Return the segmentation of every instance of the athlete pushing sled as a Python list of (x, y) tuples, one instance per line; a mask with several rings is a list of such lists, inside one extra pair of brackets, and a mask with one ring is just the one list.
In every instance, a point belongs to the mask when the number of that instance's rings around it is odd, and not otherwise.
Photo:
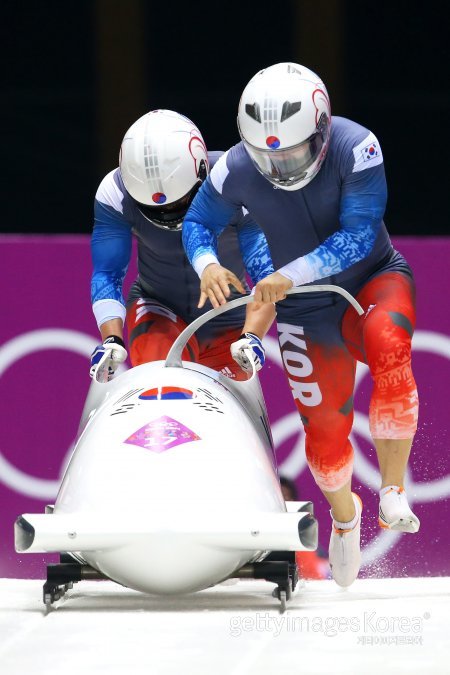
[[(208, 297), (215, 308), (229, 297), (229, 284), (237, 284), (233, 273), (218, 263), (222, 260), (211, 240), (211, 234), (218, 236), (225, 229), (231, 214), (241, 207), (257, 222), (266, 236), (275, 271), (256, 284), (255, 300), (265, 303), (276, 303), (279, 341), (286, 374), (305, 429), (307, 459), (312, 475), (331, 507), (332, 525), (329, 554), (333, 577), (340, 586), (349, 586), (358, 575), (361, 559), (360, 552), (361, 500), (351, 489), (353, 451), (349, 438), (353, 420), (353, 395), (356, 360), (368, 364), (374, 385), (369, 410), (370, 430), (376, 449), (381, 475), (379, 526), (415, 534), (420, 522), (410, 508), (402, 485), (418, 418), (418, 395), (411, 367), (411, 343), (415, 322), (413, 274), (405, 259), (393, 249), (383, 221), (387, 194), (381, 145), (372, 132), (351, 120), (332, 116), (327, 91), (319, 76), (300, 64), (282, 62), (259, 71), (243, 90), (238, 111), (238, 126), (242, 140), (221, 157), (193, 200), (183, 225), (183, 240), (188, 257), (201, 279), (200, 308)], [(289, 288), (317, 281), (339, 285), (354, 295), (365, 310), (362, 316), (336, 296), (326, 293), (285, 298)]]

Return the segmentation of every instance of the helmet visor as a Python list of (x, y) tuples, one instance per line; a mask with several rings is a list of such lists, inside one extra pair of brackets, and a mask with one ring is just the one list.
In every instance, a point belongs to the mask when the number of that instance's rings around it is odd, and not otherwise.
[(304, 141), (297, 145), (286, 149), (278, 150), (262, 149), (254, 147), (244, 140), (245, 147), (262, 174), (272, 182), (277, 184), (286, 185), (293, 185), (305, 179), (309, 170), (320, 157), (325, 141), (324, 135), (319, 130)]

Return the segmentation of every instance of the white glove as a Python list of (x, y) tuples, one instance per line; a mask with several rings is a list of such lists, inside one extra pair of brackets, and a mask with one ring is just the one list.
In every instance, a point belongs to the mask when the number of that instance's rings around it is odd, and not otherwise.
[(120, 337), (111, 335), (107, 337), (102, 344), (98, 345), (97, 346), (91, 356), (90, 378), (93, 378), (97, 371), (98, 367), (106, 352), (112, 350), (108, 362), (108, 379), (112, 378), (119, 365), (125, 361), (127, 357), (127, 353), (124, 342)]
[(258, 371), (263, 367), (265, 360), (265, 350), (259, 337), (252, 333), (247, 332), (247, 333), (242, 334), (238, 340), (231, 344), (230, 349), (232, 357), (244, 371), (248, 372), (252, 370), (252, 365), (249, 360), (246, 353), (251, 352), (256, 370)]

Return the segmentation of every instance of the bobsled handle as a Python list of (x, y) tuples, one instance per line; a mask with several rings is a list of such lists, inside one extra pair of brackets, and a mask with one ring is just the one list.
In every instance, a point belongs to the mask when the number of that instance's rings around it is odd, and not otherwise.
[[(249, 294), (245, 296), (235, 299), (215, 309), (210, 310), (189, 324), (178, 337), (173, 344), (167, 356), (165, 363), (165, 367), (182, 367), (182, 353), (188, 341), (197, 330), (211, 319), (223, 313), (254, 301), (254, 296)], [(354, 308), (359, 315), (363, 314), (364, 310), (355, 298), (347, 290), (335, 285), (312, 285), (308, 286), (294, 287), (286, 291), (286, 295), (291, 295), (303, 293), (320, 292), (332, 292), (337, 293), (344, 297)]]

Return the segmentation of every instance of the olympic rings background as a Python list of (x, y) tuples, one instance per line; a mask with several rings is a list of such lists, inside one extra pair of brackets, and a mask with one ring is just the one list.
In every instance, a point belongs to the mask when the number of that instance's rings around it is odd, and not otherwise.
[[(18, 556), (13, 549), (13, 522), (20, 513), (39, 512), (53, 500), (74, 441), (89, 382), (88, 369), (90, 353), (98, 341), (96, 325), (91, 313), (89, 298), (90, 259), (88, 237), (0, 237), (0, 252), (5, 263), (4, 321), (0, 338), (0, 393), (2, 404), (0, 435), (0, 497), (2, 508), (0, 523), (0, 576), (23, 577), (43, 577), (44, 562), (51, 562), (50, 556)], [(366, 367), (358, 367), (352, 440), (355, 448), (354, 488), (363, 498), (364, 575), (403, 575), (450, 574), (449, 551), (446, 532), (450, 509), (449, 408), (446, 391), (450, 376), (450, 316), (442, 309), (440, 289), (449, 286), (450, 239), (405, 239), (394, 243), (405, 254), (415, 273), (418, 288), (417, 327), (413, 342), (413, 365), (420, 396), (419, 430), (411, 458), (406, 489), (422, 523), (421, 531), (415, 536), (381, 532), (377, 525), (377, 492), (379, 485), (377, 466), (368, 430), (367, 414), (371, 385)], [(321, 546), (327, 548), (330, 522), (327, 507), (306, 466), (302, 426), (282, 371), (278, 347), (273, 329), (265, 341), (269, 359), (261, 375), (281, 473), (295, 479), (301, 498), (313, 500), (319, 520)], [(128, 287), (135, 276), (134, 263), (127, 278)]]

